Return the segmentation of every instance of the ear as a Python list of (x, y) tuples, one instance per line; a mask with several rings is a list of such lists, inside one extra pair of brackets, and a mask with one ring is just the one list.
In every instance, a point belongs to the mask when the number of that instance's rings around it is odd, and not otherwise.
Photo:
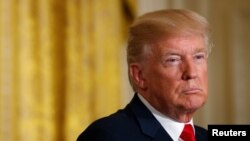
[(145, 79), (143, 75), (143, 71), (141, 66), (138, 64), (137, 64), (133, 63), (135, 64), (130, 64), (129, 68), (129, 72), (132, 80), (136, 86), (142, 89), (145, 89), (146, 87), (145, 83)]

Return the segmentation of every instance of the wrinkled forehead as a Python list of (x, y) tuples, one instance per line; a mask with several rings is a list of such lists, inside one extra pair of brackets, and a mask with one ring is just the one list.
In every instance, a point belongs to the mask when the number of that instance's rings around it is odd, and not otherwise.
[(167, 53), (173, 53), (180, 54), (189, 53), (191, 54), (197, 52), (207, 52), (206, 44), (204, 39), (202, 36), (196, 35), (184, 35), (180, 36), (180, 35), (178, 36), (164, 37), (160, 38), (152, 43), (151, 45), (146, 48), (150, 48), (145, 50), (145, 51), (150, 50), (151, 52), (159, 55)]

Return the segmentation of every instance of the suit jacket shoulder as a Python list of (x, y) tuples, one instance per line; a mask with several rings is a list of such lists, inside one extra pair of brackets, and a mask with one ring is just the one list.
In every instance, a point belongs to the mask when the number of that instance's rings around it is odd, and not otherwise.
[[(136, 93), (132, 100), (124, 109), (120, 110), (113, 114), (95, 121), (84, 131), (80, 135), (76, 141), (164, 141), (172, 141), (171, 137), (167, 133), (149, 110), (145, 106), (139, 99)], [(197, 136), (198, 141), (207, 137), (204, 137), (205, 129), (197, 126), (195, 128)], [(206, 140), (201, 140), (204, 141)]]
[(199, 126), (195, 125), (195, 129), (196, 139), (198, 141), (207, 141), (207, 129), (204, 128)]

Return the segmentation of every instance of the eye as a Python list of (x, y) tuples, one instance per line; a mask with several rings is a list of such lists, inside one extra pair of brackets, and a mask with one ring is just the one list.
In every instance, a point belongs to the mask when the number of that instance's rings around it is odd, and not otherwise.
[(181, 62), (181, 57), (177, 55), (171, 55), (164, 58), (164, 65), (170, 66), (174, 66), (180, 64)]
[(203, 51), (202, 53), (198, 53), (194, 55), (194, 60), (199, 61), (207, 60), (206, 59), (206, 55)]

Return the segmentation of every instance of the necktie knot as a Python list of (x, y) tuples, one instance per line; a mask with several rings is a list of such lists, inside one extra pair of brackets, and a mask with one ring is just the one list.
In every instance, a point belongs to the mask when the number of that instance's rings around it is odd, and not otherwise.
[(184, 141), (195, 141), (195, 137), (193, 128), (191, 124), (185, 124), (184, 128), (180, 136), (180, 138)]

